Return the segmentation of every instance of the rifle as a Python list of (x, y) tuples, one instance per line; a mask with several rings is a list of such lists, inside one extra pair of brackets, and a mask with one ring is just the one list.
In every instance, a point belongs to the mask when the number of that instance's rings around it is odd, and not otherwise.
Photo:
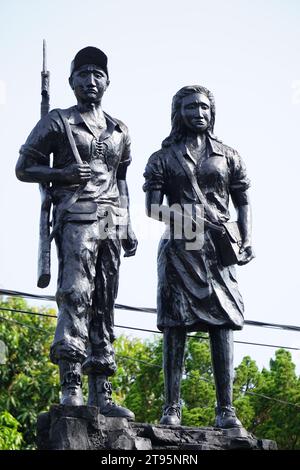
[[(49, 285), (51, 277), (50, 269), (51, 263), (51, 243), (49, 238), (50, 234), (50, 220), (51, 206), (52, 204), (50, 184), (44, 183), (46, 184), (39, 184), (39, 188), (41, 197), (41, 209), (40, 213), (39, 236), (38, 268), (38, 274), (37, 287), (44, 288)], [(49, 91), (50, 73), (47, 69), (46, 58), (46, 41), (43, 39), (43, 68), (41, 74), (41, 93), (42, 97), (41, 104), (41, 118), (48, 114), (50, 107), (50, 96)]]

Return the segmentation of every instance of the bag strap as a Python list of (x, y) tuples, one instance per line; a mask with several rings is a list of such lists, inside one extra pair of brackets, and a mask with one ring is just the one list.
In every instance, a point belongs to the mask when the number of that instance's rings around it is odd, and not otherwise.
[(180, 165), (181, 165), (190, 181), (191, 185), (199, 200), (199, 201), (203, 206), (206, 214), (212, 223), (217, 224), (219, 223), (214, 214), (212, 210), (208, 204), (206, 198), (200, 188), (197, 181), (195, 176), (190, 170), (183, 155), (183, 153), (180, 147), (172, 144), (172, 150), (178, 161)]

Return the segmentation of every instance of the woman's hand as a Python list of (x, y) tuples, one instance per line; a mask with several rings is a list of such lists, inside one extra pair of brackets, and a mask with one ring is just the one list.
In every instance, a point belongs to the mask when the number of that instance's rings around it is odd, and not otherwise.
[(244, 241), (240, 249), (240, 254), (243, 254), (242, 258), (238, 263), (238, 265), (244, 265), (248, 263), (253, 259), (255, 258), (255, 255), (253, 250), (252, 245), (250, 241)]

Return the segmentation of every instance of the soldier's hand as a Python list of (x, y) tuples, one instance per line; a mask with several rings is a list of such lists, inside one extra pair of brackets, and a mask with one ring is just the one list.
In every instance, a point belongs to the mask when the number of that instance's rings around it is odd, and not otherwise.
[(127, 237), (122, 239), (121, 240), (122, 247), (124, 251), (124, 257), (130, 257), (135, 255), (137, 249), (138, 243), (138, 241), (134, 233), (131, 228), (129, 228), (127, 233)]
[(71, 165), (70, 165), (62, 170), (62, 180), (67, 183), (73, 184), (80, 183), (85, 183), (89, 181), (92, 175), (91, 170), (91, 169), (88, 163), (84, 162), (80, 164), (75, 163)]

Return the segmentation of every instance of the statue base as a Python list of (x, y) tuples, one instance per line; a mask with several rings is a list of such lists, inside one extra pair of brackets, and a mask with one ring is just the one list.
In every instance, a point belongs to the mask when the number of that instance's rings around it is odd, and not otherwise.
[(197, 427), (156, 425), (130, 422), (123, 418), (107, 418), (101, 415), (97, 407), (53, 405), (48, 412), (39, 415), (37, 423), (37, 445), (39, 450), (144, 450), (148, 451), (155, 450), (189, 451), (208, 450), (276, 450), (277, 446), (274, 441), (258, 439), (242, 428), (221, 429), (210, 427), (197, 428)]

